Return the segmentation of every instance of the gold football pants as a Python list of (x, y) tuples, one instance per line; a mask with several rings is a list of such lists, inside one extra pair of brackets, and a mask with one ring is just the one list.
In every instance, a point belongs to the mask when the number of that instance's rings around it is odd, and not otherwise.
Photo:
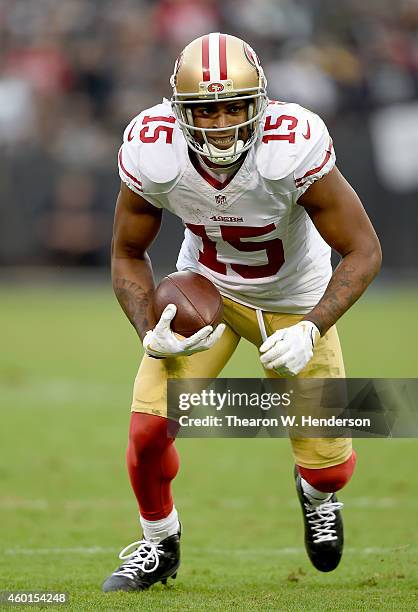
[[(213, 378), (217, 377), (234, 352), (241, 338), (244, 338), (259, 348), (263, 342), (256, 310), (224, 297), (224, 321), (226, 328), (220, 340), (210, 349), (190, 356), (165, 359), (154, 359), (144, 354), (135, 381), (133, 393), (132, 411), (167, 417), (167, 378)], [(291, 441), (295, 462), (302, 467), (316, 469), (330, 467), (346, 461), (351, 455), (352, 447), (351, 438), (300, 438), (292, 437)], [(334, 326), (317, 342), (312, 359), (297, 377), (332, 378), (346, 377), (337, 330)], [(295, 324), (302, 319), (304, 315), (297, 315), (268, 312), (262, 313), (267, 335), (271, 335), (275, 331)], [(278, 374), (271, 370), (264, 370), (268, 378), (281, 378)], [(254, 358), (259, 358), (255, 353)]]

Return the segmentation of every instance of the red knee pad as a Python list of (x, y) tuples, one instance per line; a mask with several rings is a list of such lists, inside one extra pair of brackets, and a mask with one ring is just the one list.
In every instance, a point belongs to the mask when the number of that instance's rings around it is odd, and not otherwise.
[(159, 520), (168, 516), (173, 507), (173, 501), (171, 493), (171, 482), (178, 472), (179, 464), (178, 454), (173, 444), (174, 438), (167, 435), (167, 418), (132, 411), (131, 417), (127, 455), (127, 465), (132, 487), (136, 496), (141, 514), (146, 520)]
[(138, 460), (146, 460), (151, 455), (157, 454), (164, 450), (173, 443), (175, 437), (169, 437), (167, 429), (167, 419), (163, 417), (137, 412), (132, 412), (131, 416), (129, 434), (129, 444), (135, 455)]
[(319, 491), (324, 492), (334, 492), (343, 488), (349, 481), (354, 471), (356, 463), (356, 452), (353, 450), (350, 458), (343, 463), (326, 468), (318, 469), (313, 469), (297, 466), (300, 476), (305, 480), (313, 487)]

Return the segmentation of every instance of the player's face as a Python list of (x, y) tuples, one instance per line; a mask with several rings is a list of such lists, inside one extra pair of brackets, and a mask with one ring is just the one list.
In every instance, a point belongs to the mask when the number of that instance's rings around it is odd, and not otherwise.
[[(244, 100), (238, 100), (236, 101), (214, 102), (195, 105), (192, 110), (193, 114), (194, 126), (208, 129), (206, 133), (209, 143), (221, 150), (225, 150), (229, 148), (233, 145), (235, 137), (235, 130), (230, 128), (248, 120), (248, 103)], [(245, 142), (249, 136), (248, 126), (245, 126), (239, 130), (239, 138)], [(203, 142), (203, 136), (199, 133), (194, 136)], [(210, 128), (217, 129), (221, 129), (221, 131), (211, 133)]]

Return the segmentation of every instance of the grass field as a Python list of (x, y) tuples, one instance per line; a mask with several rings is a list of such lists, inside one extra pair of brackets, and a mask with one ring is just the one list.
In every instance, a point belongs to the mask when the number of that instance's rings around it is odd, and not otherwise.
[[(303, 548), (302, 522), (292, 483), (292, 461), (287, 440), (178, 440), (183, 465), (173, 489), (184, 526), (183, 561), (177, 580), (166, 589), (159, 584), (146, 593), (102, 595), (100, 588), (103, 579), (118, 565), (117, 552), (139, 536), (135, 501), (130, 489), (124, 463), (131, 386), (141, 354), (135, 336), (116, 303), (109, 288), (65, 285), (30, 288), (3, 287), (0, 293), (1, 342), (0, 365), (1, 454), (0, 477), (0, 590), (52, 590), (70, 593), (69, 610), (330, 610), (413, 610), (417, 604), (417, 440), (361, 440), (356, 443), (359, 459), (356, 476), (340, 497), (345, 502), (346, 552), (340, 567), (332, 574), (319, 574), (310, 566)], [(412, 325), (418, 306), (418, 290), (376, 290), (372, 291), (341, 321), (340, 330), (349, 376), (416, 377), (418, 370), (418, 326)], [(259, 376), (253, 348), (243, 343), (223, 373), (228, 376)]]

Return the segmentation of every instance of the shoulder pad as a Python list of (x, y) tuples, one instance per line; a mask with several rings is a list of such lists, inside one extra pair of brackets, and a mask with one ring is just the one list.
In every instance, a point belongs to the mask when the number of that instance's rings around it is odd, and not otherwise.
[(178, 125), (169, 103), (166, 99), (164, 102), (141, 112), (129, 123), (124, 133), (124, 147), (129, 149), (131, 158), (135, 160), (142, 182), (143, 192), (151, 194), (166, 193), (176, 184), (185, 169), (187, 157), (187, 144)]
[(271, 101), (266, 112), (266, 116), (262, 126), (262, 133), (261, 142), (258, 148), (256, 162), (258, 170), (263, 177), (269, 180), (279, 180), (293, 173), (303, 160), (311, 154), (325, 136), (329, 138), (327, 128), (319, 116), (295, 103), (284, 103)]

